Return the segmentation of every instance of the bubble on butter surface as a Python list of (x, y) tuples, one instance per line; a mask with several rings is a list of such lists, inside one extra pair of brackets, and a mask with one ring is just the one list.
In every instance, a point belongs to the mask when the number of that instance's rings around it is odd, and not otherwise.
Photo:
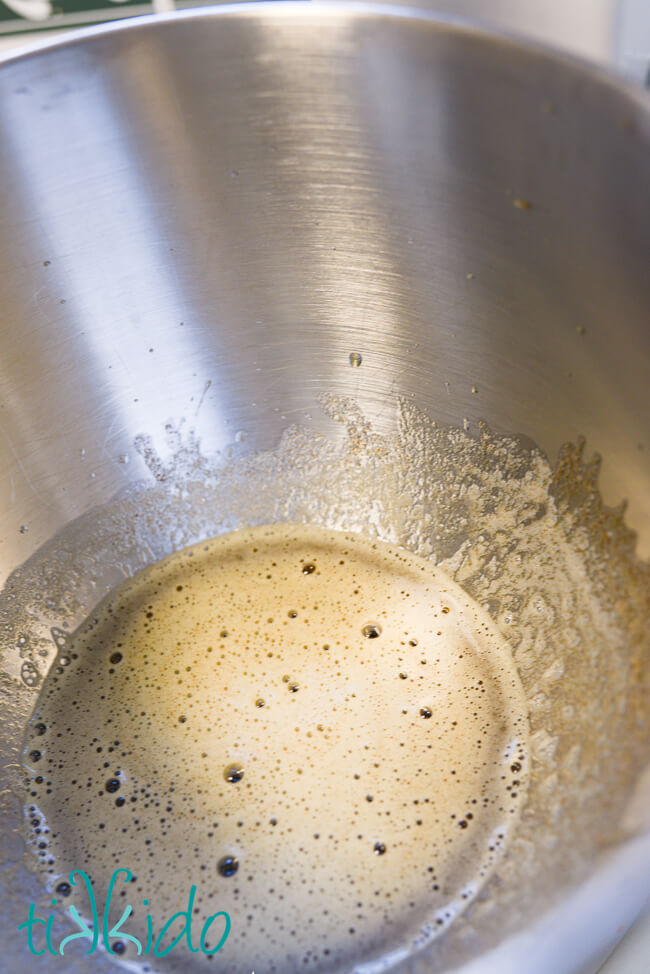
[[(32, 773), (33, 842), (56, 888), (74, 867), (87, 869), (102, 902), (113, 870), (127, 866), (136, 877), (126, 893), (136, 912), (123, 929), (143, 937), (146, 910), (159, 931), (166, 918), (185, 908), (190, 885), (196, 884), (197, 929), (216, 910), (228, 910), (233, 928), (218, 958), (219, 971), (342, 971), (427, 942), (445, 929), (481, 889), (516, 826), (528, 773), (526, 701), (509, 648), (485, 612), (439, 569), (400, 548), (318, 528), (287, 523), (238, 531), (173, 555), (143, 571), (114, 591), (65, 644), (43, 687), (27, 736), (25, 760)], [(210, 958), (181, 946), (153, 964), (164, 970), (212, 969)], [(129, 943), (120, 956), (133, 960), (135, 951)], [(78, 894), (67, 888), (66, 905)]]

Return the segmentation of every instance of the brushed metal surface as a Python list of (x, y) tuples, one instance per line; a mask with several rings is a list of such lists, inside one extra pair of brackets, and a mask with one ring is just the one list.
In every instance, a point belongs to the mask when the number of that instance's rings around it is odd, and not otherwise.
[[(313, 412), (320, 392), (353, 394), (381, 429), (391, 425), (398, 395), (412, 396), (440, 422), (486, 421), (496, 429), (524, 433), (554, 457), (560, 443), (581, 433), (604, 456), (603, 485), (608, 502), (629, 498), (629, 520), (650, 552), (650, 277), (649, 96), (574, 60), (463, 25), (359, 6), (292, 3), (221, 8), (105, 29), (0, 63), (0, 569), (3, 578), (63, 525), (148, 472), (132, 445), (137, 434), (149, 433), (164, 453), (163, 423), (183, 419), (200, 434), (206, 452), (225, 445), (246, 429), (250, 449), (272, 447), (285, 425)], [(363, 368), (350, 369), (349, 353), (363, 354)]]
[[(499, 429), (526, 433), (553, 456), (561, 442), (582, 432), (604, 458), (604, 487), (610, 502), (630, 498), (629, 522), (650, 538), (649, 277), (648, 97), (571, 61), (466, 27), (357, 9), (291, 4), (144, 21), (7, 61), (0, 68), (0, 341), (0, 465), (2, 565), (5, 573), (66, 522), (145, 472), (139, 462), (119, 465), (137, 433), (154, 430), (169, 417), (191, 417), (207, 446), (221, 444), (246, 427), (252, 447), (271, 445), (283, 426), (274, 405), (291, 421), (310, 408), (321, 391), (354, 393), (375, 413), (399, 393), (412, 394), (441, 421), (483, 418)], [(364, 370), (349, 369), (349, 351), (363, 352)], [(191, 416), (208, 380), (211, 384), (198, 417)], [(515, 207), (514, 198), (532, 202), (530, 210)]]

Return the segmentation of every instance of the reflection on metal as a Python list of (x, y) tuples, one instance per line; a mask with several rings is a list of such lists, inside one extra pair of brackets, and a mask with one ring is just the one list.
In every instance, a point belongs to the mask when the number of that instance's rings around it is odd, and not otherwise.
[[(485, 419), (498, 428), (526, 433), (553, 456), (561, 442), (580, 433), (603, 455), (605, 500), (630, 499), (628, 521), (650, 539), (647, 376), (650, 371), (648, 308), (647, 144), (650, 128), (646, 96), (559, 57), (533, 52), (474, 30), (313, 4), (248, 5), (239, 15), (196, 12), (97, 33), (96, 39), (62, 45), (0, 66), (0, 247), (2, 331), (0, 432), (8, 445), (0, 466), (6, 485), (6, 567), (71, 517), (142, 473), (137, 464), (115, 465), (110, 456), (128, 453), (135, 436), (194, 413), (207, 381), (212, 383), (196, 421), (207, 448), (220, 448), (231, 430), (254, 430), (248, 445), (270, 446), (289, 419), (314, 411), (319, 391), (355, 393), (371, 419), (392, 422), (394, 396), (414, 394), (441, 422)], [(76, 465), (82, 447), (94, 481)], [(352, 351), (362, 355), (361, 369), (348, 367)], [(531, 201), (529, 210), (512, 205), (516, 198)], [(24, 537), (12, 528), (30, 524)]]

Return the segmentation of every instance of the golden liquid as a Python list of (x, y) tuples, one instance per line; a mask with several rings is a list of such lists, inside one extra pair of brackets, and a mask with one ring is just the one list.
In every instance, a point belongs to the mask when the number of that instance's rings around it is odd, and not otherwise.
[[(44, 684), (28, 735), (27, 752), (42, 755), (25, 763), (44, 781), (33, 785), (31, 814), (39, 819), (53, 888), (74, 868), (87, 869), (100, 900), (113, 870), (127, 866), (136, 877), (126, 899), (136, 910), (124, 928), (144, 941), (147, 911), (157, 932), (170, 915), (186, 907), (189, 887), (196, 884), (197, 932), (207, 915), (226, 909), (233, 923), (226, 944), (213, 960), (180, 946), (152, 965), (155, 969), (283, 972), (344, 970), (419, 947), (445, 929), (485, 882), (517, 823), (528, 771), (526, 703), (509, 648), (485, 612), (440, 570), (402, 549), (350, 535), (291, 523), (238, 531), (168, 557), (117, 588), (72, 638)], [(223, 876), (226, 859), (236, 859), (236, 872)]]

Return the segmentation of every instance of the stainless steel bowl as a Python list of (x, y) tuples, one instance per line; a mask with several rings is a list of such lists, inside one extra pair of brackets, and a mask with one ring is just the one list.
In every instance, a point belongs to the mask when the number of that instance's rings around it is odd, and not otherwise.
[[(440, 422), (485, 419), (494, 429), (523, 433), (553, 457), (561, 443), (580, 434), (605, 458), (602, 483), (606, 501), (629, 499), (628, 523), (639, 531), (641, 552), (650, 551), (650, 358), (649, 191), (650, 103), (646, 95), (581, 62), (472, 27), (393, 8), (264, 3), (216, 8), (100, 29), (0, 63), (0, 370), (0, 555), (3, 578), (64, 525), (148, 473), (132, 442), (143, 431), (157, 437), (168, 418), (188, 417), (208, 451), (221, 448), (245, 428), (251, 450), (271, 447), (287, 424), (313, 410), (321, 392), (353, 394), (379, 428), (390, 428), (399, 395), (410, 396)], [(590, 971), (641, 907), (648, 886), (628, 848), (607, 868), (614, 869), (553, 926), (552, 952), (533, 961), (527, 944), (480, 966), (480, 971)], [(598, 931), (577, 944), (569, 924), (594, 928)], [(347, 357), (363, 354), (363, 382)], [(622, 876), (627, 896), (614, 895)]]

